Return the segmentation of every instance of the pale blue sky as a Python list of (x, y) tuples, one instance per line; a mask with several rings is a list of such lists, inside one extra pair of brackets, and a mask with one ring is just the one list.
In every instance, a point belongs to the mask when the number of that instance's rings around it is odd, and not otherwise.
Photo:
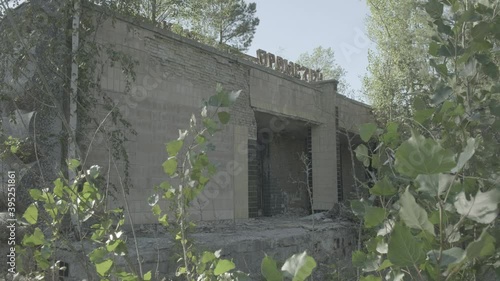
[(365, 0), (311, 0), (307, 1), (301, 0), (250, 0), (246, 2), (257, 2), (257, 15), (260, 20), (252, 45), (247, 54), (255, 56), (257, 48), (273, 53), (291, 61), (296, 60), (301, 53), (310, 51), (317, 46), (330, 47), (334, 50), (337, 63), (347, 71), (346, 79), (353, 89), (361, 91), (361, 77), (366, 73), (368, 48), (374, 47), (366, 35), (365, 21), (369, 11)]

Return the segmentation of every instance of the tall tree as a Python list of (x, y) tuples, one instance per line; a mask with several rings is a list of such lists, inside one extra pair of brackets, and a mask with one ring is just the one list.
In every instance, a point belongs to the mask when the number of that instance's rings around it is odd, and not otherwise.
[(176, 18), (181, 10), (186, 4), (186, 0), (140, 0), (138, 6), (140, 14), (155, 23), (171, 20)]
[(306, 52), (299, 55), (296, 63), (314, 70), (321, 70), (323, 75), (323, 79), (334, 79), (339, 81), (338, 92), (349, 97), (353, 97), (352, 90), (351, 92), (350, 87), (345, 78), (346, 70), (336, 63), (334, 51), (330, 48), (323, 48), (322, 46), (318, 46), (310, 53)]
[(428, 57), (427, 51), (433, 29), (428, 23), (430, 17), (421, 6), (420, 1), (408, 0), (395, 1), (375, 0), (367, 0), (371, 15), (367, 21), (367, 30), (370, 38), (376, 45), (376, 51), (370, 50), (368, 60), (369, 60), (368, 73), (363, 82), (364, 90), (379, 117), (386, 120), (391, 120), (410, 115), (409, 106), (412, 102), (413, 94), (422, 90), (429, 84), (431, 71), (427, 65)]
[(258, 25), (260, 21), (256, 16), (256, 3), (251, 3), (247, 4), (244, 0), (193, 0), (184, 10), (181, 22), (184, 26), (201, 35), (206, 39), (206, 43), (212, 44), (218, 46), (228, 45), (242, 51), (247, 50), (252, 41)]

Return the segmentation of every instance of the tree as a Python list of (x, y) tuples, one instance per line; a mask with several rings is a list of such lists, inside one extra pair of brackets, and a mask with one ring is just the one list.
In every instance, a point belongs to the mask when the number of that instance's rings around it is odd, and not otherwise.
[[(366, 275), (362, 280), (382, 280), (379, 276), (387, 276), (387, 280), (498, 280), (500, 276), (497, 263), (500, 252), (498, 245), (499, 224), (500, 182), (498, 158), (500, 154), (500, 82), (500, 55), (497, 49), (500, 39), (499, 1), (430, 0), (418, 7), (428, 15), (429, 25), (433, 31), (425, 40), (428, 50), (422, 57), (414, 59), (427, 59), (428, 73), (432, 74), (428, 82), (420, 88), (408, 110), (412, 116), (405, 118), (406, 126), (400, 126), (400, 122), (389, 122), (383, 127), (372, 123), (361, 126), (360, 135), (364, 142), (375, 141), (378, 147), (370, 151), (363, 143), (356, 148), (357, 158), (376, 169), (373, 175), (376, 182), (373, 187), (367, 189), (371, 196), (366, 196), (366, 200), (352, 201), (353, 209), (373, 235), (365, 244), (366, 248), (352, 254), (354, 265), (362, 268)], [(407, 137), (406, 129), (411, 129), (411, 137)]]
[(215, 46), (219, 46), (228, 45), (242, 51), (247, 50), (251, 43), (260, 20), (255, 16), (256, 12), (256, 3), (251, 3), (247, 4), (244, 0), (194, 0), (189, 6), (184, 9), (184, 13), (181, 17), (181, 22), (184, 26), (201, 35), (205, 38), (204, 42)]
[(349, 89), (350, 87), (346, 80), (345, 81), (346, 70), (336, 63), (334, 51), (330, 48), (324, 48), (321, 46), (317, 46), (319, 47), (314, 48), (311, 54), (306, 52), (299, 55), (296, 63), (314, 70), (321, 70), (323, 75), (323, 79), (334, 79), (339, 81), (338, 92), (344, 95), (348, 96), (351, 91)]
[(367, 22), (367, 30), (370, 38), (376, 45), (377, 51), (370, 50), (368, 58), (369, 62), (368, 69), (369, 74), (365, 77), (363, 83), (364, 91), (370, 100), (376, 114), (385, 120), (395, 120), (402, 116), (410, 116), (409, 106), (412, 102), (413, 93), (420, 91), (429, 83), (431, 71), (427, 65), (428, 58), (427, 51), (431, 37), (432, 27), (427, 24), (430, 18), (420, 6), (419, 1), (409, 0), (395, 1), (373, 0), (367, 0), (371, 15)]
[(139, 10), (138, 13), (143, 16), (150, 20), (154, 23), (157, 23), (173, 19), (178, 16), (179, 12), (184, 7), (186, 0), (140, 0), (138, 6)]

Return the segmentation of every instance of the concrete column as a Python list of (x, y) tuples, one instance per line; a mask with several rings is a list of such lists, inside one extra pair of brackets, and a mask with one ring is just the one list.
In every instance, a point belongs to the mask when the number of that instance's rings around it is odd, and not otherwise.
[(311, 131), (312, 153), (313, 185), (313, 210), (328, 210), (332, 208), (334, 203), (338, 202), (337, 185), (337, 161), (336, 138), (335, 106), (337, 81), (331, 80), (318, 83), (318, 88), (322, 91), (321, 100), (321, 115), (322, 124), (312, 127)]
[(244, 219), (249, 217), (248, 198), (248, 132), (248, 128), (243, 126), (234, 126), (234, 163), (233, 167), (234, 203), (234, 219)]

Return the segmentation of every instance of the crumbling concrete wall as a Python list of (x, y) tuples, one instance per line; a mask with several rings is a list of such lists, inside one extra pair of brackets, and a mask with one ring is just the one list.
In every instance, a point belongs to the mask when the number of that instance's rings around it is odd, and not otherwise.
[[(166, 160), (165, 145), (169, 140), (177, 139), (179, 130), (188, 127), (191, 114), (195, 113), (200, 121), (199, 114), (203, 100), (214, 94), (217, 83), (221, 83), (226, 90), (242, 90), (240, 97), (230, 109), (231, 117), (230, 123), (223, 132), (219, 133), (212, 139), (217, 149), (208, 155), (218, 164), (220, 182), (212, 185), (202, 194), (199, 204), (193, 208), (193, 214), (198, 218), (206, 220), (223, 219), (231, 219), (235, 217), (234, 210), (235, 200), (248, 197), (247, 182), (242, 182), (241, 188), (236, 188), (235, 173), (238, 167), (228, 167), (228, 163), (246, 155), (246, 151), (239, 152), (235, 138), (255, 139), (256, 129), (253, 111), (250, 107), (248, 69), (243, 65), (237, 63), (237, 58), (219, 54), (216, 50), (148, 25), (139, 26), (122, 19), (112, 23), (107, 21), (97, 32), (97, 40), (103, 44), (114, 44), (116, 48), (140, 63), (135, 67), (136, 79), (132, 84), (130, 94), (125, 94), (127, 81), (118, 64), (112, 67), (105, 66), (101, 80), (102, 89), (111, 95), (125, 117), (137, 132), (137, 136), (129, 136), (131, 141), (126, 145), (129, 153), (130, 175), (134, 187), (130, 189), (128, 197), (132, 220), (137, 223), (152, 223), (156, 221), (147, 202), (147, 198), (153, 193), (153, 187), (166, 179), (161, 164)], [(93, 163), (100, 164), (105, 172), (109, 167), (109, 155), (103, 141), (94, 143), (89, 159)], [(119, 174), (111, 166), (112, 178), (118, 183)], [(244, 137), (242, 130), (237, 128), (246, 128)], [(102, 111), (101, 117), (107, 113)]]
[[(260, 215), (259, 182), (255, 175), (258, 167), (250, 155), (258, 137), (257, 124), (254, 112), (259, 111), (313, 124), (311, 138), (314, 174), (314, 210), (328, 210), (337, 199), (336, 185), (336, 151), (335, 126), (336, 81), (328, 81), (309, 83), (295, 79), (272, 69), (261, 66), (236, 55), (231, 55), (147, 24), (138, 24), (119, 17), (114, 23), (106, 22), (97, 32), (97, 39), (102, 45), (110, 44), (140, 63), (135, 67), (136, 79), (132, 84), (128, 85), (120, 65), (105, 66), (101, 79), (102, 89), (112, 97), (125, 117), (137, 132), (138, 136), (129, 136), (132, 141), (126, 145), (129, 152), (130, 176), (133, 185), (128, 198), (133, 221), (137, 223), (153, 223), (155, 220), (146, 201), (153, 191), (152, 187), (166, 179), (161, 166), (166, 157), (163, 153), (165, 143), (178, 137), (178, 130), (187, 127), (191, 114), (199, 112), (202, 100), (214, 94), (217, 82), (230, 90), (242, 90), (240, 97), (230, 109), (231, 119), (229, 126), (213, 140), (217, 148), (211, 155), (220, 165), (216, 184), (210, 190), (203, 192), (200, 202), (193, 210), (196, 217), (204, 220), (242, 218)], [(88, 162), (99, 164), (107, 171), (109, 167), (109, 157), (102, 136), (96, 136), (99, 141), (95, 141)], [(350, 100), (339, 100), (343, 102), (341, 106), (347, 119), (356, 116), (359, 105), (352, 105)], [(116, 180), (125, 175), (116, 171), (122, 169), (124, 163), (117, 163), (118, 169), (111, 168), (111, 178)], [(131, 90), (127, 95), (125, 90), (129, 86)], [(100, 112), (101, 117), (108, 112)], [(103, 126), (111, 126), (108, 121)]]
[[(310, 219), (304, 219), (296, 220), (273, 220), (266, 222), (254, 221), (249, 223), (223, 226), (221, 230), (216, 226), (210, 226), (205, 231), (199, 230), (191, 236), (195, 244), (194, 248), (197, 252), (222, 250), (222, 258), (233, 260), (237, 269), (250, 274), (252, 280), (261, 280), (260, 265), (265, 255), (269, 255), (278, 261), (283, 262), (294, 254), (301, 253), (305, 251), (315, 259), (318, 265), (314, 272), (314, 280), (327, 280), (326, 276), (331, 272), (331, 265), (335, 264), (350, 265), (351, 253), (356, 247), (356, 233), (355, 226), (347, 223), (316, 221), (314, 227)], [(178, 245), (166, 234), (157, 233), (154, 235), (150, 234), (146, 236), (139, 236), (137, 240), (143, 272), (152, 271), (154, 276), (157, 271), (160, 277), (169, 276), (175, 279), (175, 272), (179, 265), (177, 261), (181, 252)], [(77, 250), (77, 254), (73, 253), (69, 254), (63, 251), (59, 253), (59, 257), (70, 265), (68, 281), (84, 279), (87, 275), (82, 258), (78, 258), (78, 254), (82, 255), (90, 250), (90, 244), (84, 244), (76, 243), (72, 246)], [(127, 244), (130, 250), (129, 261), (137, 261), (133, 242), (130, 238)], [(121, 261), (125, 267), (125, 262)]]
[(369, 106), (360, 102), (351, 99), (337, 93), (337, 98), (336, 105), (339, 110), (339, 128), (349, 131), (353, 133), (358, 134), (359, 125), (366, 123), (374, 122), (374, 117)]

